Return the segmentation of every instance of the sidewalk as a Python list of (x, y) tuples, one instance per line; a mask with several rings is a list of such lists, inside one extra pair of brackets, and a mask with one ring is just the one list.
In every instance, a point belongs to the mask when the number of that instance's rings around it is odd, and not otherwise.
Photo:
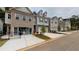
[(51, 39), (55, 39), (65, 36), (64, 34), (60, 34), (52, 33), (44, 33), (44, 35), (45, 35), (51, 38)]
[(67, 34), (71, 34), (79, 31), (69, 31), (67, 32), (58, 32), (60, 33)]
[(70, 31), (66, 32), (58, 32), (62, 34), (54, 33), (44, 33), (44, 35), (48, 36), (48, 37), (56, 39), (64, 36), (70, 34), (77, 32), (79, 31)]

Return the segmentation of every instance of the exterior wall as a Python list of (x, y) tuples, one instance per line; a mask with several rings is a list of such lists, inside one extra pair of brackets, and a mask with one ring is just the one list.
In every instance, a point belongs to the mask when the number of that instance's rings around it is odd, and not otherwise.
[(26, 17), (31, 17), (31, 21), (30, 22), (28, 18), (26, 18), (25, 22), (22, 18), (21, 20), (22, 17), (21, 16), (19, 20), (18, 20), (15, 18), (16, 16), (16, 12), (14, 15), (15, 16), (14, 19), (12, 16), (13, 20), (12, 18), (11, 23), (13, 26), (20, 27), (31, 27), (32, 28), (34, 24), (33, 23), (33, 17), (29, 16)]

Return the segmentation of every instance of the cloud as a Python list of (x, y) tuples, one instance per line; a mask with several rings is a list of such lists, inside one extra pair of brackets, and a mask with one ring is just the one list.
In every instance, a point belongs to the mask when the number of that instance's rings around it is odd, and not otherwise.
[(36, 11), (37, 12), (41, 9), (48, 12), (48, 16), (51, 17), (56, 16), (65, 18), (70, 17), (73, 15), (79, 15), (79, 7), (33, 7), (29, 8), (33, 11)]

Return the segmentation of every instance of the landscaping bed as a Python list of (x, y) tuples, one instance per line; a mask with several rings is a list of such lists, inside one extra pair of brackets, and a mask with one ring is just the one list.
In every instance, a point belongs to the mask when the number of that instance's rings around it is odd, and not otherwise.
[(46, 40), (49, 40), (51, 38), (42, 34), (35, 34), (36, 37)]
[(0, 47), (8, 41), (8, 39), (0, 39)]

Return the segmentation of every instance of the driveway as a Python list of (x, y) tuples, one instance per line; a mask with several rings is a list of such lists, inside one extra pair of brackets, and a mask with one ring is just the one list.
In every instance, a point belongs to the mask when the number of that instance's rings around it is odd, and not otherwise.
[(47, 43), (33, 48), (28, 50), (29, 51), (79, 51), (79, 32), (74, 32), (76, 33), (73, 33), (69, 35), (65, 36), (61, 38), (58, 38), (58, 39)]
[(13, 51), (26, 47), (31, 46), (31, 45), (39, 43), (45, 41), (43, 40), (38, 38), (32, 35), (22, 35), (20, 39), (20, 37), (17, 38), (13, 38), (9, 40), (1, 47), (0, 46), (0, 51)]

